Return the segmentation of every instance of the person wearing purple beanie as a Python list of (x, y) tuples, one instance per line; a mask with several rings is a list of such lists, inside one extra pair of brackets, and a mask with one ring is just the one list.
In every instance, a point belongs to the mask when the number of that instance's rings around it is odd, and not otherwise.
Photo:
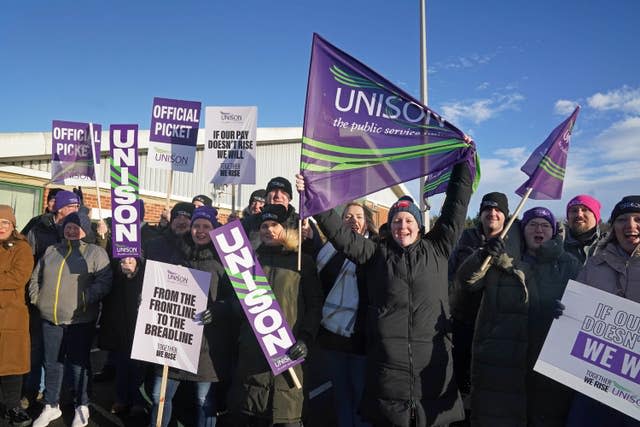
[[(563, 240), (552, 212), (544, 207), (534, 207), (524, 213), (520, 225), (524, 243), (522, 249), (507, 247), (500, 237), (491, 238), (464, 261), (457, 271), (456, 282), (470, 292), (483, 292), (475, 326), (472, 350), (470, 403), (471, 407), (471, 426), (505, 426), (521, 427), (535, 426), (564, 427), (573, 395), (570, 389), (534, 371), (533, 367), (554, 317), (558, 317), (561, 307), (558, 303), (569, 279), (575, 278), (581, 265), (577, 259), (564, 251)], [(489, 268), (480, 269), (487, 256), (491, 256)]]

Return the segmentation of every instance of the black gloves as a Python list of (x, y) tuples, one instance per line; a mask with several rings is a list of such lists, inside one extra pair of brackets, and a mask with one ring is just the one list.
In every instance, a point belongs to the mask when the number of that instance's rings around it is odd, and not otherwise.
[(556, 320), (557, 319), (561, 316), (566, 308), (561, 302), (560, 300), (555, 300), (553, 306), (553, 316)]
[(501, 254), (505, 252), (505, 244), (503, 239), (499, 237), (494, 237), (486, 241), (482, 248), (482, 255), (485, 257), (489, 256), (493, 257), (497, 257), (501, 255)]
[(198, 316), (194, 317), (194, 320), (200, 320), (204, 326), (212, 323), (213, 321), (213, 316), (210, 310), (207, 308)]
[(306, 358), (308, 354), (308, 350), (307, 346), (303, 340), (298, 340), (294, 345), (290, 347), (287, 353), (292, 360), (296, 360), (302, 358)]

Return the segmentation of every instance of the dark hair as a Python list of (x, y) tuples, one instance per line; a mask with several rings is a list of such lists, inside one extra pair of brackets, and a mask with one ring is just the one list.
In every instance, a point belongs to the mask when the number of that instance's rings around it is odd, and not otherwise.
[(343, 212), (341, 216), (344, 220), (344, 215), (348, 209), (350, 207), (354, 206), (362, 208), (364, 213), (365, 221), (366, 225), (366, 229), (371, 236), (378, 234), (373, 218), (373, 213), (370, 208), (368, 208), (365, 204), (356, 202), (350, 202), (345, 205)]

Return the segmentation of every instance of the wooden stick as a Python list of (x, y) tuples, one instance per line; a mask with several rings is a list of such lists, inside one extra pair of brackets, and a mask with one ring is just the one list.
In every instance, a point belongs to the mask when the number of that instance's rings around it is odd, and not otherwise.
[(293, 368), (288, 368), (287, 372), (289, 373), (294, 384), (297, 389), (301, 389), (303, 387), (302, 386)]
[[(500, 235), (500, 239), (504, 239), (507, 233), (513, 224), (523, 207), (525, 202), (529, 197), (533, 189), (534, 188), (528, 188), (526, 192), (515, 210), (506, 226), (503, 229)], [(487, 269), (492, 257), (488, 255), (481, 266), (480, 271)]]
[[(93, 124), (91, 121), (89, 124), (89, 132), (90, 136), (89, 140), (91, 148), (93, 162), (94, 166), (95, 184), (97, 202), (99, 213), (98, 211), (99, 220), (102, 221), (102, 211), (100, 191), (99, 184), (99, 175), (100, 157), (96, 154), (95, 150), (94, 141), (94, 129)], [(101, 239), (105, 236), (101, 234)]]
[(162, 427), (162, 420), (164, 407), (166, 390), (168, 375), (169, 366), (166, 363), (163, 368), (160, 391), (160, 395), (158, 405), (158, 409), (156, 423), (156, 427)]
[(302, 242), (302, 226), (303, 220), (299, 218), (298, 231), (298, 241), (299, 239), (298, 246), (298, 263), (297, 268), (298, 266), (298, 271), (301, 271), (301, 262)]
[(236, 185), (234, 184), (232, 184), (232, 193), (231, 210), (232, 214), (235, 214), (236, 212)]
[(167, 192), (165, 202), (165, 208), (169, 210), (172, 190), (173, 184), (173, 176), (174, 172), (175, 171), (172, 170), (168, 171), (168, 173)]

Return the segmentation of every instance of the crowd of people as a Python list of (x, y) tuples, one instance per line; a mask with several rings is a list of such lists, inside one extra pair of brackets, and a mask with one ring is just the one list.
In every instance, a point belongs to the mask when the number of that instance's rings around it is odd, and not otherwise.
[[(577, 195), (567, 204), (566, 221), (560, 223), (549, 209), (539, 206), (528, 210), (505, 232), (510, 213), (506, 195), (494, 191), (482, 196), (475, 227), (464, 229), (473, 183), (466, 165), (454, 166), (439, 218), (425, 233), (420, 209), (408, 195), (391, 205), (384, 228), (376, 229), (371, 211), (363, 203), (348, 203), (340, 213), (331, 210), (302, 221), (291, 203), (294, 189), (288, 178), (276, 177), (251, 195), (248, 207), (228, 220), (240, 219), (296, 340), (287, 353), (292, 360), (321, 354), (331, 379), (335, 424), (340, 427), (376, 426), (589, 426), (638, 427), (639, 422), (532, 370), (553, 319), (563, 315), (562, 295), (570, 278), (640, 303), (640, 196), (624, 196), (614, 207), (604, 233), (599, 201), (588, 195)], [(247, 321), (208, 232), (221, 226), (216, 209), (207, 195), (196, 195), (191, 203), (180, 202), (161, 215), (157, 225), (141, 224), (142, 256), (111, 260), (109, 220), (91, 223), (80, 192), (50, 189), (45, 214), (35, 217), (18, 233), (13, 208), (0, 204), (0, 382), (2, 421), (9, 426), (45, 426), (62, 416), (61, 392), (70, 390), (75, 408), (72, 427), (88, 425), (91, 382), (111, 369), (115, 373), (112, 413), (141, 420), (139, 425), (155, 425), (162, 402), (162, 427), (171, 421), (174, 397), (181, 383), (192, 390), (190, 403), (197, 426), (302, 426), (309, 396), (305, 381), (305, 363), (293, 368), (303, 387), (299, 389), (287, 374), (274, 376)], [(197, 373), (170, 368), (163, 403), (160, 395), (162, 368), (130, 358), (146, 260), (154, 260), (211, 272), (207, 308), (192, 320), (204, 325)], [(92, 376), (90, 353), (94, 340), (108, 355), (105, 368)], [(33, 421), (25, 409), (39, 400), (44, 408)], [(305, 191), (304, 177), (297, 175), (296, 191)], [(298, 268), (298, 246), (303, 254)]]

